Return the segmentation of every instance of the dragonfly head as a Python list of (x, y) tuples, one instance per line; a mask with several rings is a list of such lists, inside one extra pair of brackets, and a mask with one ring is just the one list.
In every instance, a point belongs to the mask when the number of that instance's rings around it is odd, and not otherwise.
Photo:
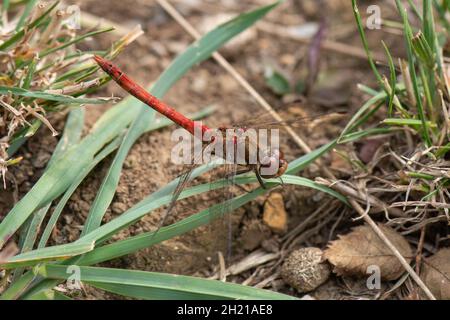
[(288, 168), (288, 164), (284, 157), (282, 151), (277, 149), (273, 151), (271, 155), (265, 157), (262, 161), (259, 169), (259, 173), (262, 178), (267, 179), (272, 178), (276, 178), (282, 176)]

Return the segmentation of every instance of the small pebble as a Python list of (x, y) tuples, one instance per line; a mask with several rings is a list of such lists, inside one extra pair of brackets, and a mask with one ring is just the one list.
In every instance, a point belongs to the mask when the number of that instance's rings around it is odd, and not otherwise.
[(287, 229), (287, 213), (284, 206), (284, 201), (282, 195), (279, 193), (272, 193), (268, 198), (264, 205), (264, 209), (263, 220), (266, 225), (275, 233), (284, 233)]

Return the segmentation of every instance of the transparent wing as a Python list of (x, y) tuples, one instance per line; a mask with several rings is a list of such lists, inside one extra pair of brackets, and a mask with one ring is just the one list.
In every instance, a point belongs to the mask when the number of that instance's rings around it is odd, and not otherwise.
[(160, 229), (165, 223), (167, 219), (173, 212), (175, 208), (177, 200), (179, 199), (181, 193), (189, 182), (193, 172), (199, 165), (195, 158), (188, 167), (184, 173), (179, 176), (179, 181), (172, 195), (171, 200), (162, 218), (158, 224), (157, 228), (153, 236), (154, 237)]
[(264, 113), (246, 121), (243, 121), (238, 123), (234, 123), (232, 127), (239, 128), (249, 127), (254, 128), (278, 128), (282, 129), (286, 125), (294, 127), (300, 127), (306, 124), (310, 124), (319, 123), (323, 121), (331, 121), (337, 119), (344, 119), (348, 114), (345, 112), (341, 112), (331, 111), (333, 112), (328, 112), (309, 116), (291, 117), (288, 119), (280, 121), (273, 120), (272, 116), (268, 113)]

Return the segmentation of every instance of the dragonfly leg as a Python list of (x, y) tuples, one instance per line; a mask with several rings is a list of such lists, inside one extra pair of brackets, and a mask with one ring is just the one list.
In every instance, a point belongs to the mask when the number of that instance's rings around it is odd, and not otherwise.
[(262, 178), (260, 174), (257, 166), (256, 165), (253, 169), (254, 172), (260, 185), (263, 189), (267, 189), (267, 187)]
[(228, 179), (234, 176), (235, 176), (246, 173), (252, 170), (251, 168), (246, 167), (246, 168), (238, 170), (234, 172), (230, 172), (225, 174), (225, 178)]
[[(225, 174), (224, 178), (228, 180), (229, 179), (233, 178), (235, 176), (246, 173), (252, 171), (252, 169), (247, 167), (244, 168), (239, 170), (237, 170), (234, 172), (230, 172)], [(235, 184), (235, 186), (246, 193), (250, 193), (251, 191), (252, 190), (248, 190), (242, 186), (238, 184)]]

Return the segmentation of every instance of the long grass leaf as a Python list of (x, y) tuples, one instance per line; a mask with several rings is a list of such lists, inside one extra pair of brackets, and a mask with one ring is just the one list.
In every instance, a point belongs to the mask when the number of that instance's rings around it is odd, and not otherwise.
[(6, 216), (0, 225), (0, 249), (4, 244), (34, 211), (46, 205), (65, 191), (83, 168), (89, 165), (96, 153), (107, 143), (113, 139), (128, 126), (132, 118), (135, 114), (133, 109), (129, 110), (128, 105), (124, 104), (117, 108), (112, 108), (103, 115), (97, 126), (95, 126), (90, 134), (86, 137), (75, 147), (68, 150), (60, 160), (52, 165), (41, 177), (33, 187), (13, 208)]
[(422, 98), (420, 94), (415, 68), (415, 64), (412, 46), (412, 42), (413, 36), (411, 26), (410, 26), (406, 10), (402, 4), (400, 0), (395, 0), (398, 10), (402, 18), (403, 23), (404, 27), (404, 35), (406, 43), (407, 54), (408, 58), (409, 68), (415, 96), (416, 100), (418, 113), (419, 117), (422, 122), (422, 127), (423, 135), (425, 142), (427, 146), (431, 146), (432, 142), (426, 125), (426, 119), (425, 114), (423, 109)]
[[(60, 157), (63, 152), (75, 144), (79, 142), (84, 125), (84, 109), (77, 108), (70, 112), (65, 126), (63, 134), (57, 145), (47, 166), (47, 168)], [(43, 221), (50, 207), (51, 203), (35, 212), (29, 219), (30, 223), (23, 225), (24, 231), (20, 239), (21, 245), (19, 246), (21, 253), (27, 252), (33, 249), (35, 243)], [(23, 273), (23, 268), (17, 268), (14, 273), (13, 282)]]
[[(161, 228), (157, 233), (151, 232), (144, 233), (133, 237), (100, 247), (82, 257), (79, 263), (85, 265), (95, 264), (125, 255), (150, 246), (163, 241), (182, 234), (209, 223), (213, 220), (240, 207), (266, 192), (263, 188), (258, 188), (244, 195), (238, 196), (230, 200), (214, 205), (209, 208), (169, 226)], [(330, 188), (319, 185), (310, 180), (301, 177), (285, 175), (283, 178), (283, 183), (313, 188), (322, 191), (324, 191), (346, 203), (346, 198), (335, 192), (331, 192)], [(256, 177), (237, 177), (234, 182), (238, 184), (256, 182)], [(275, 180), (266, 181), (268, 185), (277, 185), (279, 182)], [(227, 182), (221, 181), (216, 184), (222, 186)], [(182, 194), (182, 197), (186, 196)]]
[[(280, 300), (297, 300), (294, 297), (266, 290), (230, 283), (187, 276), (175, 275), (153, 272), (94, 267), (86, 267), (80, 266), (80, 280), (99, 288), (129, 297), (145, 299), (229, 299), (259, 300), (261, 299)], [(44, 277), (64, 280), (68, 278), (67, 269), (65, 266), (55, 265), (46, 265), (39, 268), (37, 272)]]
[(23, 12), (16, 26), (16, 31), (20, 30), (24, 25), (26, 21), (30, 15), (32, 11), (36, 4), (37, 4), (38, 0), (29, 0), (25, 7)]
[(56, 223), (60, 216), (67, 202), (70, 198), (77, 188), (85, 178), (104, 158), (110, 154), (119, 147), (121, 139), (122, 138), (118, 137), (109, 144), (97, 155), (95, 157), (92, 162), (90, 162), (88, 166), (84, 167), (82, 170), (69, 187), (59, 201), (52, 214), (48, 222), (46, 227), (43, 232), (39, 243), (38, 248), (43, 248), (47, 243), (52, 231), (56, 225)]
[(58, 246), (48, 247), (23, 253), (23, 254), (18, 255), (11, 258), (7, 261), (1, 264), (1, 267), (7, 269), (29, 266), (34, 265), (47, 261), (52, 261), (65, 260), (69, 258), (69, 257), (78, 256), (93, 250), (95, 243), (86, 241), (79, 241), (73, 243), (62, 246)]
[(84, 98), (76, 97), (65, 95), (60, 94), (48, 93), (44, 91), (34, 91), (28, 90), (21, 88), (4, 86), (0, 86), (0, 94), (5, 95), (11, 94), (15, 95), (29, 98), (42, 99), (50, 101), (55, 101), (67, 104), (103, 104), (111, 100), (108, 98)]

